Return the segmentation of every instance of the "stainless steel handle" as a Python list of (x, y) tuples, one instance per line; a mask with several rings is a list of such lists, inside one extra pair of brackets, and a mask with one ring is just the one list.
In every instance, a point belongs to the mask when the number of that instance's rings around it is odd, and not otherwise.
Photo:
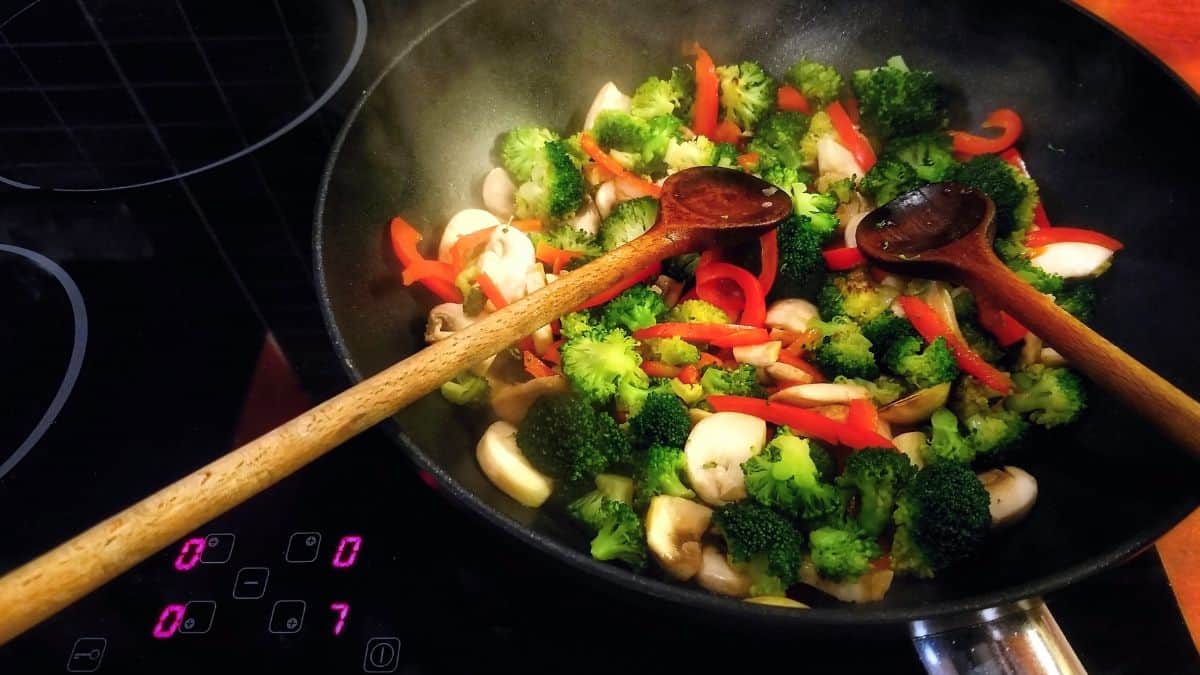
[(910, 626), (912, 640), (920, 661), (930, 675), (1083, 675), (1087, 672), (1042, 600), (1034, 598), (1009, 605), (941, 619), (914, 622)]

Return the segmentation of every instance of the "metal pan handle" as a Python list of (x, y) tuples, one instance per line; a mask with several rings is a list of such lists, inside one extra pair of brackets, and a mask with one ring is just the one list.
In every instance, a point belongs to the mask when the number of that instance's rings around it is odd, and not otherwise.
[(1008, 605), (942, 619), (913, 622), (910, 626), (912, 640), (920, 661), (930, 675), (1085, 675), (1086, 671), (1043, 601), (1039, 597)]

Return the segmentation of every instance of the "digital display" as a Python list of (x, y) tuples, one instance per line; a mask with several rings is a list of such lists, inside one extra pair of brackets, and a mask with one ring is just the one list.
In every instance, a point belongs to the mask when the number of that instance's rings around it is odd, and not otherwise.
[(330, 609), (335, 613), (335, 622), (332, 629), (333, 635), (337, 636), (341, 635), (350, 612), (350, 604), (343, 602), (335, 602), (330, 605)]
[(199, 537), (189, 539), (184, 542), (177, 557), (174, 562), (174, 567), (177, 571), (184, 572), (193, 569), (200, 561), (206, 545), (206, 538)]
[(333, 557), (331, 563), (334, 568), (342, 569), (352, 567), (356, 562), (362, 542), (362, 537), (357, 535), (345, 535), (340, 540)]
[(168, 639), (175, 635), (183, 620), (187, 608), (181, 604), (168, 604), (161, 612), (155, 625), (152, 631), (153, 637), (157, 639)]

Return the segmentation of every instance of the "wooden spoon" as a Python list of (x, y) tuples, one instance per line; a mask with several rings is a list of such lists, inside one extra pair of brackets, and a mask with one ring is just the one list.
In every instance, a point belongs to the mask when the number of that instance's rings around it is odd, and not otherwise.
[(1019, 278), (998, 259), (993, 250), (995, 208), (991, 199), (978, 190), (952, 183), (933, 184), (901, 196), (870, 213), (859, 224), (855, 238), (864, 256), (887, 271), (930, 278), (942, 278), (969, 287), (973, 293), (987, 297), (1064, 355), (1074, 367), (1160, 428), (1169, 437), (1200, 457), (1200, 404), (1055, 304), (1053, 300)]
[(267, 488), (347, 440), (388, 417), (448, 381), (469, 366), (491, 356), (633, 274), (667, 257), (720, 243), (725, 236), (762, 234), (792, 213), (792, 203), (787, 194), (758, 179), (738, 171), (713, 167), (698, 167), (673, 174), (663, 185), (658, 220), (653, 228), (640, 237), (440, 342), (432, 345), (179, 480), (0, 578), (0, 645), (217, 516)]

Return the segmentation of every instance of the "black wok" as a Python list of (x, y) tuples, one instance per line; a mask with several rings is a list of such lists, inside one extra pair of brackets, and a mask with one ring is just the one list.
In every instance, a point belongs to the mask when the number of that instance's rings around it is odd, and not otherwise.
[[(577, 130), (595, 91), (610, 78), (625, 90), (681, 61), (680, 44), (699, 39), (719, 63), (753, 57), (778, 73), (802, 54), (833, 63), (845, 73), (902, 53), (910, 65), (935, 71), (952, 94), (952, 128), (972, 128), (992, 109), (1004, 105), (1020, 111), (1027, 127), (1021, 146), (1053, 221), (1111, 232), (1128, 245), (1100, 286), (1095, 328), (1188, 392), (1200, 391), (1200, 361), (1194, 353), (1200, 319), (1193, 310), (1200, 284), (1193, 260), (1200, 237), (1193, 220), (1200, 207), (1196, 101), (1161, 65), (1068, 4), (950, 3), (893, 0), (866, 4), (807, 2), (508, 2), (481, 0), (458, 11), (415, 43), (396, 45), (397, 57), (360, 100), (332, 152), (318, 204), (315, 240), (318, 279), (333, 340), (353, 380), (369, 376), (421, 348), (424, 312), (432, 298), (403, 289), (385, 238), (385, 223), (397, 213), (435, 233), (454, 211), (479, 204), (480, 179), (493, 165), (497, 136), (519, 123)], [(590, 560), (581, 536), (554, 512), (526, 510), (495, 489), (478, 470), (472, 451), (483, 421), (432, 394), (385, 425), (401, 447), (443, 484), (451, 498), (506, 533), (584, 573), (661, 601), (701, 610), (725, 621), (798, 630), (888, 625), (959, 614), (1041, 595), (1130, 558), (1197, 505), (1197, 468), (1140, 421), (1097, 392), (1083, 421), (1063, 431), (1038, 434), (1034, 449), (1016, 462), (1039, 479), (1041, 497), (1028, 521), (992, 537), (979, 558), (930, 582), (899, 580), (882, 603), (860, 606), (829, 604), (810, 611), (789, 611), (739, 602)]]

